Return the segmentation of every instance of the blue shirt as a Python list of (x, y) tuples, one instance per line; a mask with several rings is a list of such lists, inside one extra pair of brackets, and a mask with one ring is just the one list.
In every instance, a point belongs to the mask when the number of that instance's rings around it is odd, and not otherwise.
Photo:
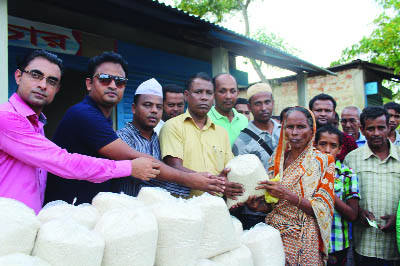
[(359, 148), (365, 145), (367, 141), (365, 137), (366, 136), (362, 136), (364, 135), (359, 131), (359, 137), (356, 141), (356, 143), (358, 147)]
[[(69, 153), (76, 153), (101, 158), (105, 158), (98, 153), (101, 148), (118, 139), (118, 137), (112, 127), (112, 120), (104, 116), (103, 112), (99, 109), (96, 103), (87, 95), (83, 101), (69, 108), (59, 124), (54, 136), (54, 142), (59, 146), (66, 149)], [(86, 181), (64, 179), (53, 175), (49, 175), (47, 183), (47, 187), (45, 197), (45, 202), (56, 200), (63, 200), (71, 204), (73, 200), (77, 196), (76, 204), (85, 203), (91, 203), (93, 197), (98, 193), (103, 191), (107, 192), (111, 191), (111, 182), (107, 181), (102, 183), (93, 183)]]
[[(113, 179), (112, 182), (112, 191), (118, 193), (122, 191), (126, 194), (133, 196), (137, 196), (139, 192), (142, 187), (160, 187), (165, 189), (171, 193), (178, 195), (185, 196), (189, 196), (191, 189), (187, 187), (174, 183), (160, 180), (156, 179), (151, 179), (148, 181), (144, 181), (137, 179), (129, 178)], [(117, 131), (117, 135), (132, 148), (139, 152), (144, 153), (151, 155), (157, 159), (161, 161), (161, 156), (160, 145), (158, 137), (156, 133), (154, 132), (149, 140), (141, 135), (138, 129), (131, 123), (127, 123), (125, 127)]]

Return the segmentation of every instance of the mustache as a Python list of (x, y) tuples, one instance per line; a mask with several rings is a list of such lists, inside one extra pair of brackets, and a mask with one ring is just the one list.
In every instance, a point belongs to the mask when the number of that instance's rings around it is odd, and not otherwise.
[(258, 114), (262, 115), (271, 115), (272, 113), (268, 111), (263, 111)]
[(47, 92), (42, 90), (43, 89), (37, 88), (35, 88), (31, 90), (33, 91), (31, 92), (39, 94), (46, 97), (48, 96)]
[(376, 137), (372, 136), (371, 135), (371, 140), (382, 140), (385, 138), (381, 136), (374, 136)]
[(113, 90), (108, 89), (108, 90), (105, 91), (104, 94), (111, 93), (115, 95), (117, 95), (117, 93)]

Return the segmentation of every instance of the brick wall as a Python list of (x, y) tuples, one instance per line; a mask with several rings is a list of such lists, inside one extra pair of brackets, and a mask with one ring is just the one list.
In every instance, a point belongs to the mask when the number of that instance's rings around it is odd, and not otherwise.
[[(308, 101), (317, 94), (324, 93), (331, 95), (337, 102), (337, 106), (336, 110), (340, 115), (343, 108), (350, 105), (356, 105), (362, 109), (365, 104), (364, 84), (363, 71), (359, 69), (350, 69), (335, 73), (338, 75), (336, 76), (329, 75), (323, 76), (315, 76), (307, 79), (307, 99)], [(275, 103), (274, 113), (278, 115), (283, 108), (290, 106), (294, 106), (298, 104), (297, 91), (297, 83), (295, 79), (294, 81), (284, 82), (273, 87), (273, 92)]]

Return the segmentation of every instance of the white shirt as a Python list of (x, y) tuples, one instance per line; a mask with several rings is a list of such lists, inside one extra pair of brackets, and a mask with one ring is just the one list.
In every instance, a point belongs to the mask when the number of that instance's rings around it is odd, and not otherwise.
[(160, 120), (156, 127), (155, 126), (154, 130), (159, 137), (159, 135), (160, 131), (163, 126), (165, 123), (163, 120)]

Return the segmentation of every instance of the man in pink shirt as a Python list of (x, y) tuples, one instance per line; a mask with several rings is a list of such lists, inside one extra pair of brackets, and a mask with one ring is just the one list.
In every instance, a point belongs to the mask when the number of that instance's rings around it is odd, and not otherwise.
[(99, 183), (114, 178), (124, 177), (133, 175), (138, 178), (145, 180), (156, 177), (159, 173), (160, 164), (154, 159), (148, 158), (140, 158), (133, 160), (116, 161), (96, 158), (78, 154), (72, 154), (59, 147), (45, 137), (43, 129), (46, 119), (42, 112), (44, 106), (51, 103), (59, 89), (62, 73), (62, 60), (55, 55), (43, 50), (34, 50), (24, 60), (15, 73), (16, 82), (18, 86), (17, 92), (12, 95), (8, 102), (0, 105), (0, 197), (12, 198), (21, 201), (38, 213), (42, 207), (47, 175), (47, 171), (69, 179), (80, 179)]

